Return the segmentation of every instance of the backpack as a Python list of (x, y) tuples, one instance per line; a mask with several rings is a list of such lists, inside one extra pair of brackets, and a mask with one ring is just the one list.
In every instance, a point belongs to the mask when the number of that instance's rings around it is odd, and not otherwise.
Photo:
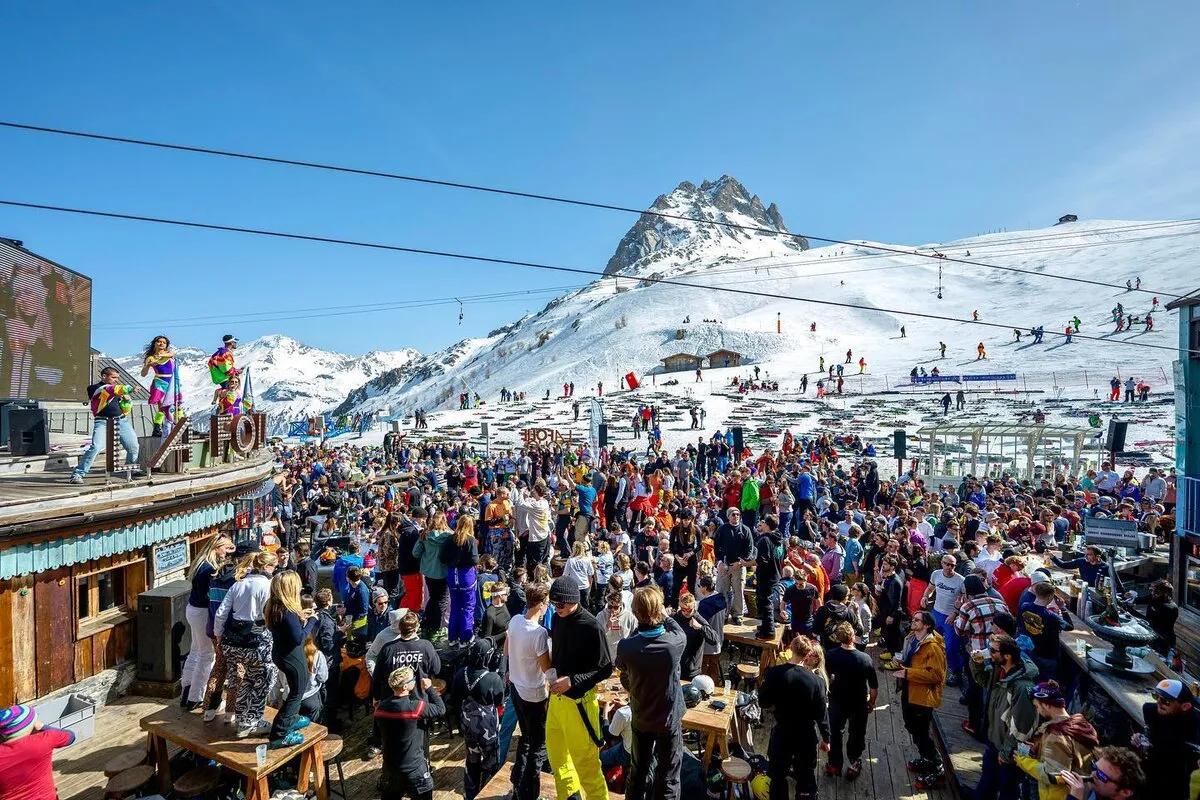
[(472, 682), (467, 685), (468, 693), (462, 704), (461, 711), (461, 728), (467, 750), (467, 760), (483, 761), (488, 754), (497, 750), (499, 738), (499, 717), (494, 706), (484, 705), (478, 702), (470, 693), (484, 676), (488, 674), (485, 670)]

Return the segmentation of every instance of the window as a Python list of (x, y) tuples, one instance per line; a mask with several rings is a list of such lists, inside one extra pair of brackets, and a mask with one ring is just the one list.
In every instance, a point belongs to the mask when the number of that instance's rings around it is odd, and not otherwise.
[(126, 591), (126, 567), (121, 567), (76, 578), (76, 601), (78, 621), (82, 623), (103, 615), (125, 605)]

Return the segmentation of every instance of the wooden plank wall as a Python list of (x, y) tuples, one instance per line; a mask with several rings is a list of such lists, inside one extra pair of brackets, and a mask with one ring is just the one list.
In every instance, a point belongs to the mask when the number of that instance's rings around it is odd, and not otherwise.
[[(77, 639), (76, 606), (73, 589), (76, 578), (110, 565), (112, 560), (106, 559), (109, 563), (91, 562), (43, 573), (0, 581), (0, 705), (27, 702), (91, 677), (136, 656), (136, 627), (134, 619), (125, 620), (88, 636)], [(147, 565), (144, 561), (126, 567), (124, 601), (129, 609), (136, 608), (137, 596), (147, 589)]]

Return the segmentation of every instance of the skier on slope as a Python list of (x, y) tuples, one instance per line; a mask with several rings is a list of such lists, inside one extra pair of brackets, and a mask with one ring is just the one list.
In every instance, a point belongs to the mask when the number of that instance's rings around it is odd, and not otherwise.
[(819, 357), (819, 372), (825, 372), (825, 360), (823, 355)]
[(866, 362), (864, 357), (860, 357), (858, 364), (859, 368), (859, 374), (863, 374), (865, 372)]
[(900, 338), (906, 338), (906, 330), (904, 325), (901, 325), (899, 331), (900, 329)]
[(1144, 332), (1149, 332), (1153, 330), (1153, 319), (1151, 314), (1147, 313), (1145, 317), (1145, 325)]
[(846, 353), (846, 358), (844, 363), (848, 364), (852, 363), (852, 350), (848, 349)]
[(1159, 304), (1159, 299), (1156, 295), (1152, 299), (1152, 309), (1156, 311)]
[(1135, 289), (1140, 289), (1141, 281), (1140, 276), (1137, 276), (1135, 280)]
[(943, 416), (947, 416), (949, 408), (952, 402), (950, 393), (946, 392), (941, 400), (941, 404), (943, 408)]
[(973, 311), (973, 321), (978, 322), (979, 320), (979, 313), (977, 309)]
[(1119, 402), (1121, 393), (1121, 381), (1118, 376), (1114, 375), (1110, 381), (1110, 391), (1109, 400), (1115, 402)]
[(940, 358), (944, 359), (946, 356), (946, 352), (947, 346), (945, 342), (939, 341)]
[(1021, 330), (1015, 327), (1013, 330), (1015, 338), (1015, 342), (1021, 342)]
[(1072, 335), (1074, 331), (1073, 327), (1069, 324), (1064, 328), (1065, 338), (1065, 343), (1069, 345), (1072, 341)]
[(817, 324), (815, 321), (810, 324), (810, 332), (816, 332), (817, 328)]
[(807, 390), (808, 382), (807, 374), (802, 374), (800, 382), (800, 390), (801, 394), (806, 394)]
[(1081, 325), (1081, 321), (1077, 314), (1072, 318), (1071, 322), (1075, 332), (1079, 332)]
[(985, 345), (982, 341), (977, 344), (977, 356), (976, 360), (983, 360), (987, 358)]

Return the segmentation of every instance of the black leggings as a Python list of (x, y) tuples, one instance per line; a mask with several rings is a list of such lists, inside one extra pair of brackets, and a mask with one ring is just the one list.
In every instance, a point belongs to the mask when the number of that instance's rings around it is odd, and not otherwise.
[(274, 720), (269, 738), (274, 741), (285, 737), (296, 720), (301, 706), (301, 698), (308, 686), (308, 668), (303, 647), (297, 647), (274, 662), (287, 681), (288, 693)]

